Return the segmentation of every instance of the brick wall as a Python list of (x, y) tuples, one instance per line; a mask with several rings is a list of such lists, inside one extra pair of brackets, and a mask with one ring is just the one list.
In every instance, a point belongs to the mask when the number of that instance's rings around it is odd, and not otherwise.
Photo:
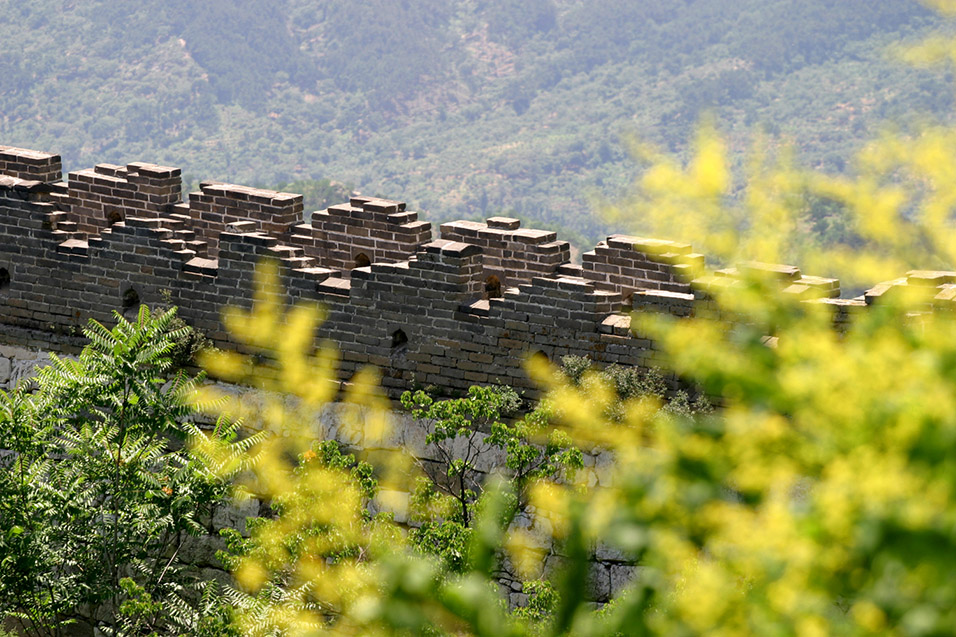
[(627, 306), (632, 306), (631, 298), (637, 291), (652, 290), (685, 294), (691, 292), (691, 280), (704, 269), (704, 256), (693, 253), (690, 244), (621, 235), (614, 235), (582, 255), (581, 275), (601, 288), (616, 291)]
[(110, 164), (100, 164), (91, 169), (80, 170), (69, 174), (67, 183), (60, 185), (58, 192), (61, 204), (68, 212), (67, 219), (76, 224), (69, 230), (79, 233), (76, 238), (93, 235), (130, 216), (154, 218), (166, 213), (172, 205), (181, 200), (181, 169), (142, 163), (133, 163), (124, 167)]
[(61, 179), (61, 159), (60, 155), (13, 147), (0, 145), (0, 174), (24, 180), (29, 180), (45, 182), (55, 182)]
[(419, 220), (417, 213), (407, 211), (405, 203), (383, 199), (364, 197), (352, 197), (349, 203), (332, 206), (325, 210), (313, 213), (310, 224), (300, 224), (295, 227), (291, 242), (302, 247), (307, 255), (317, 258), (327, 267), (341, 270), (346, 277), (352, 269), (365, 265), (369, 262), (395, 262), (407, 259), (420, 247), (432, 240), (431, 225), (427, 222)]
[(505, 217), (492, 217), (485, 222), (457, 221), (441, 225), (441, 236), (445, 239), (470, 243), (482, 248), (483, 273), (490, 296), (499, 296), (500, 290), (492, 290), (495, 280), (489, 281), (494, 276), (501, 289), (527, 282), (536, 276), (556, 274), (561, 265), (570, 262), (570, 245), (565, 241), (557, 241), (555, 232), (532, 229), (521, 229), (519, 220)]
[[(765, 277), (787, 294), (832, 309), (835, 324), (844, 328), (855, 314), (911, 288), (925, 295), (927, 309), (956, 312), (956, 272), (914, 271), (899, 279), (880, 284), (856, 299), (841, 299), (837, 280), (804, 275), (794, 266), (746, 262), (702, 276), (703, 260), (688, 244), (616, 235), (584, 254), (581, 265), (571, 264), (569, 246), (552, 232), (521, 228), (517, 220), (504, 218), (443, 224), (440, 239), (432, 241), (431, 227), (396, 201), (360, 197), (313, 215), (311, 224), (301, 224), (302, 195), (208, 182), (180, 203), (180, 169), (137, 163), (119, 166), (105, 164), (72, 173), (60, 183), (60, 156), (0, 146), (0, 387), (28, 374), (23, 347), (77, 352), (79, 329), (92, 318), (109, 324), (113, 311), (132, 314), (140, 303), (178, 305), (183, 318), (223, 348), (236, 347), (221, 322), (225, 305), (251, 306), (255, 264), (267, 258), (279, 262), (285, 301), (321, 301), (328, 312), (317, 336), (339, 346), (343, 380), (365, 364), (381, 367), (384, 387), (393, 395), (416, 385), (463, 391), (472, 384), (503, 383), (535, 393), (523, 366), (531, 354), (557, 361), (565, 355), (588, 356), (597, 363), (659, 368), (664, 363), (653, 342), (632, 330), (630, 309), (682, 317), (720, 315), (714, 296), (719, 288), (742, 285), (741, 275)], [(606, 601), (630, 580), (636, 567), (599, 546), (589, 579), (595, 599)], [(404, 422), (397, 445), (427, 460), (428, 452), (411, 433), (414, 423)], [(210, 578), (216, 574), (203, 546), (191, 558)], [(596, 484), (605, 484), (596, 455), (585, 460)], [(336, 438), (332, 419), (321, 418), (327, 437)], [(499, 278), (500, 289), (488, 290), (491, 276)], [(512, 604), (522, 603), (521, 593), (511, 593)], [(362, 440), (341, 440), (361, 447)]]
[[(0, 146), (0, 333), (18, 330), (49, 334), (51, 341), (75, 333), (91, 318), (109, 323), (112, 311), (133, 312), (138, 303), (178, 305), (183, 317), (222, 347), (235, 347), (219, 319), (225, 305), (250, 306), (254, 265), (266, 257), (280, 262), (287, 301), (321, 301), (329, 310), (318, 336), (332, 340), (341, 351), (343, 379), (367, 363), (382, 367), (385, 386), (394, 392), (416, 385), (432, 385), (455, 390), (477, 383), (503, 383), (533, 389), (523, 369), (527, 357), (537, 353), (557, 362), (564, 355), (588, 356), (599, 364), (659, 366), (663, 363), (652, 342), (632, 332), (629, 311), (662, 312), (680, 317), (718, 314), (712, 295), (719, 287), (739, 285), (740, 274), (768, 276), (786, 292), (831, 308), (838, 324), (902, 286), (918, 286), (929, 294), (928, 305), (948, 308), (956, 302), (956, 273), (917, 272), (875, 288), (859, 299), (839, 299), (839, 281), (804, 275), (794, 266), (747, 263), (699, 277), (704, 261), (688, 244), (614, 235), (583, 256), (582, 265), (571, 264), (569, 246), (552, 232), (521, 228), (517, 220), (505, 218), (443, 224), (440, 239), (432, 241), (430, 226), (397, 201), (356, 197), (346, 204), (313, 214), (311, 225), (301, 223), (302, 195), (207, 182), (184, 203), (179, 201), (180, 170), (151, 164), (105, 165), (71, 173), (67, 182), (59, 182), (58, 156)], [(490, 276), (499, 277), (500, 289), (489, 291)]]
[(287, 238), (295, 224), (302, 219), (303, 211), (303, 198), (301, 194), (286, 193), (216, 182), (202, 182), (199, 191), (190, 193), (188, 204), (174, 207), (177, 213), (188, 219), (198, 236), (208, 243), (208, 254), (213, 257), (218, 251), (220, 234), (231, 224), (238, 222), (251, 221), (255, 230)]

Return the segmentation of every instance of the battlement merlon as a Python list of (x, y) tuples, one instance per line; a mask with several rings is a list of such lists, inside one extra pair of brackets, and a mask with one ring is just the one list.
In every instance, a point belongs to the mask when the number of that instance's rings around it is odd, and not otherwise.
[(407, 211), (405, 202), (369, 197), (352, 197), (349, 203), (331, 206), (325, 210), (313, 212), (310, 224), (301, 224), (296, 227), (290, 240), (295, 245), (303, 248), (306, 255), (314, 257), (330, 267), (341, 270), (348, 276), (352, 269), (379, 262), (393, 263), (407, 259), (432, 240), (431, 223), (419, 220), (417, 212)]
[(600, 287), (618, 293), (626, 306), (633, 305), (635, 292), (653, 290), (686, 294), (691, 292), (690, 282), (704, 269), (704, 256), (693, 252), (690, 244), (679, 242), (623, 235), (612, 235), (605, 241), (600, 242), (594, 249), (583, 254), (580, 275)]
[(442, 239), (479, 245), (483, 251), (483, 265), (489, 296), (497, 296), (501, 289), (529, 281), (536, 276), (555, 275), (561, 266), (570, 263), (570, 244), (566, 241), (558, 241), (556, 232), (536, 229), (521, 229), (519, 219), (503, 217), (491, 217), (484, 222), (458, 221), (441, 224)]
[(75, 224), (76, 239), (82, 239), (100, 232), (128, 217), (146, 217), (153, 218), (168, 214), (172, 207), (182, 199), (181, 169), (139, 162), (135, 162), (124, 166), (109, 164), (99, 164), (89, 169), (80, 170), (69, 173), (67, 183), (59, 185), (59, 199), (67, 211), (68, 220)]
[(212, 257), (218, 252), (219, 235), (231, 222), (254, 221), (256, 230), (285, 238), (289, 236), (294, 225), (301, 220), (303, 212), (303, 195), (262, 189), (213, 181), (207, 181), (200, 184), (200, 190), (189, 194), (188, 204), (176, 207), (176, 211), (189, 218), (198, 236), (209, 244), (209, 253)]
[(60, 181), (62, 177), (62, 163), (60, 155), (32, 150), (0, 145), (0, 174), (11, 176), (22, 180), (46, 182), (46, 183)]
[[(352, 288), (356, 293), (368, 296), (376, 301), (400, 299), (410, 308), (419, 307), (423, 304), (436, 306), (445, 305), (454, 306), (480, 298), (483, 287), (481, 276), (481, 248), (475, 245), (444, 240), (437, 240), (424, 245), (410, 260), (393, 263), (376, 263), (369, 266), (356, 268), (352, 272)], [(404, 290), (395, 298), (392, 293), (399, 288)]]

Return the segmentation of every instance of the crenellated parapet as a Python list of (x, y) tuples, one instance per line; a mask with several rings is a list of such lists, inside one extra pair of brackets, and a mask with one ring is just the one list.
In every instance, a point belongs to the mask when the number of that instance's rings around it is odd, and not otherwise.
[(363, 267), (375, 262), (394, 262), (409, 258), (423, 245), (432, 240), (431, 225), (427, 222), (419, 220), (416, 212), (407, 211), (404, 202), (366, 197), (352, 197), (349, 203), (331, 206), (326, 210), (314, 212), (311, 217), (311, 224), (298, 224), (291, 239), (293, 244), (302, 247), (307, 255), (320, 259), (329, 267), (340, 269), (346, 274), (356, 267)]
[(491, 217), (486, 222), (456, 221), (441, 225), (441, 236), (445, 239), (470, 243), (481, 247), (483, 252), (483, 271), (486, 282), (486, 290), (490, 297), (500, 296), (502, 289), (527, 281), (536, 276), (555, 274), (560, 267), (570, 261), (570, 245), (565, 241), (558, 241), (555, 232), (520, 227), (520, 220), (506, 217)]
[(656, 290), (675, 293), (687, 293), (691, 292), (690, 281), (704, 269), (704, 255), (693, 253), (690, 244), (622, 235), (613, 235), (582, 256), (581, 276), (602, 288), (612, 290), (619, 294), (626, 306), (632, 306), (632, 298), (637, 291)]
[(572, 265), (569, 245), (550, 231), (521, 228), (517, 219), (494, 217), (485, 222), (459, 221), (441, 225), (441, 239), (433, 240), (431, 226), (397, 201), (362, 196), (313, 214), (310, 223), (303, 223), (302, 195), (206, 181), (182, 202), (180, 169), (141, 163), (100, 166), (72, 172), (60, 182), (60, 159), (56, 155), (0, 146), (0, 339), (28, 331), (33, 344), (78, 332), (90, 318), (109, 323), (112, 311), (134, 312), (140, 303), (178, 305), (182, 316), (221, 347), (236, 347), (221, 321), (223, 307), (251, 305), (254, 268), (264, 258), (279, 263), (287, 302), (318, 301), (329, 310), (318, 336), (338, 344), (343, 379), (365, 364), (382, 367), (384, 386), (395, 391), (426, 384), (460, 391), (475, 383), (503, 383), (534, 390), (523, 368), (528, 355), (541, 355), (555, 361), (566, 355), (588, 356), (597, 363), (650, 367), (664, 364), (653, 342), (631, 330), (631, 312), (663, 312), (677, 317), (712, 316), (721, 312), (714, 301), (716, 289), (741, 285), (753, 276), (764, 277), (795, 298), (832, 307), (836, 323), (905, 289), (923, 290), (928, 307), (953, 309), (956, 304), (956, 273), (915, 271), (855, 299), (841, 299), (838, 280), (804, 275), (797, 267), (751, 262), (705, 274), (704, 258), (688, 244), (620, 235), (610, 236)]
[(181, 201), (181, 169), (137, 162), (124, 166), (101, 164), (89, 169), (71, 172), (66, 183), (58, 185), (58, 197), (60, 204), (68, 210), (68, 220), (76, 224), (72, 230), (83, 235), (94, 235), (130, 216), (153, 218), (166, 214), (171, 206)]
[(175, 212), (188, 218), (197, 235), (209, 244), (208, 252), (211, 257), (218, 253), (219, 235), (231, 224), (239, 222), (252, 222), (256, 231), (267, 233), (288, 240), (294, 225), (301, 220), (303, 213), (303, 195), (215, 182), (202, 182), (199, 191), (188, 194), (188, 203), (176, 206)]
[(62, 173), (62, 164), (60, 155), (13, 147), (0, 145), (0, 174), (22, 180), (50, 183), (60, 181)]

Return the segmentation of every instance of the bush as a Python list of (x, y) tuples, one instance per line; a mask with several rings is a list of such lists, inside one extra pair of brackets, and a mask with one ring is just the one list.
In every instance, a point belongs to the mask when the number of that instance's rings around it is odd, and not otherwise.
[[(320, 627), (339, 632), (523, 635), (703, 634), (780, 635), (948, 634), (956, 622), (956, 531), (956, 363), (951, 314), (929, 310), (946, 305), (953, 289), (901, 284), (846, 325), (835, 324), (830, 304), (803, 302), (752, 268), (731, 285), (709, 288), (720, 313), (710, 318), (634, 317), (633, 328), (654, 342), (669, 371), (720, 400), (720, 410), (688, 415), (689, 400), (679, 397), (661, 410), (659, 382), (618, 369), (592, 374), (581, 361), (570, 361), (567, 376), (536, 358), (531, 372), (548, 390), (549, 424), (561, 424), (573, 447), (611, 449), (608, 486), (589, 490), (584, 481), (537, 474), (519, 489), (506, 478), (485, 480), (480, 499), (461, 480), (471, 469), (469, 455), (450, 457), (449, 467), (460, 486), (450, 494), (469, 533), (429, 534), (425, 543), (454, 548), (454, 560), (442, 564), (409, 545), (388, 521), (368, 525), (359, 488), (339, 471), (302, 474), (292, 461), (306, 448), (293, 427), (262, 450), (253, 482), (263, 494), (309, 493), (309, 498), (285, 500), (283, 520), (260, 538), (262, 558), (242, 561), (235, 570), (243, 586), (260, 592), (276, 573), (296, 573), (297, 598), (274, 595), (266, 613), (240, 619), (247, 632), (293, 632)], [(652, 164), (642, 175), (636, 200), (646, 220), (696, 239), (722, 265), (748, 258), (774, 263), (800, 253), (808, 264), (858, 280), (894, 278), (918, 262), (956, 263), (956, 236), (951, 215), (956, 193), (953, 129), (932, 129), (915, 139), (883, 137), (861, 153), (857, 176), (833, 177), (796, 170), (784, 160), (756, 162), (740, 207), (727, 207), (732, 184), (721, 139), (705, 128), (687, 164), (644, 149)], [(504, 554), (532, 579), (547, 550), (512, 524), (521, 497), (535, 526), (551, 530), (563, 561), (541, 603), (516, 616), (504, 608), (496, 589), (497, 568)], [(788, 231), (799, 225), (807, 191), (818, 193), (846, 207), (865, 253), (787, 244)], [(437, 422), (432, 441), (477, 440), (475, 422), (484, 420), (492, 435), (500, 431), (497, 397), (482, 405), (476, 391), (460, 401), (435, 402), (425, 395), (405, 396), (409, 406)], [(622, 561), (641, 564), (640, 575), (608, 609), (596, 614), (588, 600), (589, 561), (596, 547), (614, 550)], [(258, 342), (289, 341), (289, 325), (301, 326), (292, 341), (310, 341), (316, 311), (300, 307), (284, 324), (266, 299), (266, 307), (232, 314), (239, 332)], [(291, 389), (314, 403), (330, 398), (331, 367), (325, 354), (312, 362), (285, 346)], [(358, 376), (349, 395), (361, 405), (353, 425), (377, 451), (388, 432), (371, 374)], [(416, 472), (400, 453), (375, 464), (383, 491), (409, 489)], [(326, 552), (340, 546), (361, 547), (343, 560), (329, 561)], [(333, 540), (303, 544), (317, 522)], [(951, 49), (935, 44), (920, 55), (946, 57)], [(224, 357), (220, 369), (249, 369)], [(287, 551), (290, 541), (305, 550)]]
[(173, 342), (185, 338), (187, 329), (169, 330), (177, 314), (173, 309), (155, 317), (142, 305), (134, 323), (116, 314), (117, 325), (112, 330), (92, 321), (85, 333), (90, 342), (76, 361), (53, 356), (51, 366), (38, 371), (34, 386), (23, 383), (10, 393), (0, 392), (0, 447), (12, 453), (3, 457), (0, 482), (0, 613), (33, 634), (60, 634), (64, 626), (79, 619), (107, 630), (124, 632), (181, 631), (196, 626), (204, 615), (196, 605), (202, 583), (176, 559), (187, 538), (204, 532), (200, 522), (227, 493), (227, 485), (182, 448), (184, 440), (200, 432), (190, 421), (191, 409), (186, 399), (198, 381), (181, 372), (170, 375)]

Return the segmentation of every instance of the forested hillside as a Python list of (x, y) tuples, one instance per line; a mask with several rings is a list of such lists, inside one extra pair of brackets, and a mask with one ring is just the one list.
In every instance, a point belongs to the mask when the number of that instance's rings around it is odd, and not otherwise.
[(886, 47), (932, 28), (937, 18), (913, 0), (676, 0), (664, 3), (629, 0), (369, 0), (357, 3), (326, 0), (147, 0), (131, 3), (101, 0), (0, 0), (0, 142), (62, 152), (67, 168), (143, 159), (182, 166), (189, 182), (210, 178), (272, 186), (294, 182), (311, 193), (314, 206), (343, 195), (343, 186), (307, 183), (325, 178), (368, 193), (404, 199), (435, 221), (508, 212), (541, 226), (563, 228), (567, 237), (584, 244), (610, 230), (589, 212), (595, 198), (618, 196), (637, 170), (620, 142), (633, 134), (680, 153), (701, 113), (711, 110), (742, 161), (753, 130), (764, 129), (779, 143), (796, 143), (804, 163), (842, 169), (855, 148), (886, 118), (948, 117), (953, 98), (945, 77), (905, 67), (891, 60)]

